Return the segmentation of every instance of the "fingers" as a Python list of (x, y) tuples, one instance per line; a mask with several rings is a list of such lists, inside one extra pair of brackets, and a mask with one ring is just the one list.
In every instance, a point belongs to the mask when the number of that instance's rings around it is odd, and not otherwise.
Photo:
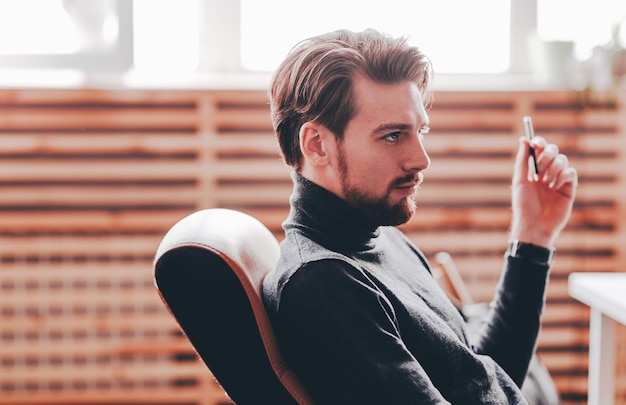
[[(516, 160), (517, 169), (514, 174), (513, 182), (518, 182), (522, 179), (527, 178), (530, 182), (538, 181), (568, 197), (574, 196), (576, 190), (578, 179), (576, 170), (570, 166), (568, 158), (565, 154), (560, 153), (558, 146), (554, 144), (549, 144), (542, 136), (535, 136), (530, 144), (524, 137), (520, 137), (520, 146), (517, 153)], [(534, 168), (530, 158), (529, 146), (534, 149), (537, 162), (538, 172), (538, 176), (534, 177)]]
[(577, 171), (572, 167), (568, 167), (562, 171), (553, 188), (557, 190), (562, 194), (567, 197), (574, 197), (577, 188), (578, 180)]
[(577, 172), (569, 163), (568, 157), (560, 152), (558, 146), (554, 144), (549, 144), (542, 138), (537, 137), (536, 142), (533, 142), (536, 152), (539, 171), (539, 180), (550, 188), (558, 190), (563, 194), (567, 196), (572, 196), (577, 184)]
[(553, 144), (548, 144), (538, 160), (541, 175), (540, 178), (543, 183), (547, 184), (551, 189), (556, 184), (558, 177), (564, 168), (568, 167), (569, 164), (567, 156), (560, 154), (557, 146)]
[(544, 145), (535, 147), (536, 151), (537, 160), (539, 168), (539, 173), (543, 174), (550, 166), (553, 162), (555, 158), (559, 155), (559, 151), (558, 147), (554, 144), (545, 144), (544, 140)]

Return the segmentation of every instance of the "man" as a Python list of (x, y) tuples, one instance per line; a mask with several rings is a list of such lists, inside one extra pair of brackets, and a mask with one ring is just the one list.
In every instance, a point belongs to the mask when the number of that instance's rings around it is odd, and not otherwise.
[[(422, 254), (395, 226), (407, 222), (416, 210), (415, 196), (430, 162), (422, 141), (430, 126), (427, 112), (432, 74), (430, 62), (420, 51), (404, 42), (370, 30), (358, 33), (342, 30), (306, 40), (294, 48), (276, 72), (269, 91), (273, 123), (285, 161), (294, 168), (290, 216), (283, 225), (286, 233), (278, 266), (264, 281), (264, 299), (286, 359), (318, 404), (525, 404), (520, 391), (536, 341), (554, 242), (569, 218), (577, 186), (577, 174), (556, 146), (537, 136), (531, 146), (522, 137), (519, 142), (512, 187), (513, 213), (509, 249), (504, 260), (503, 273), (487, 319), (480, 335), (470, 340), (463, 319), (433, 278)], [(529, 145), (535, 149), (539, 171), (535, 176), (530, 160)]]

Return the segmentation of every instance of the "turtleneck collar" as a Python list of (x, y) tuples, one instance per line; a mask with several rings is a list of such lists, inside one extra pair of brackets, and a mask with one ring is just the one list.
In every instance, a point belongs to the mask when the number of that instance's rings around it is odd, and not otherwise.
[(294, 183), (294, 188), (290, 200), (291, 211), (289, 216), (283, 225), (286, 232), (295, 229), (301, 229), (312, 239), (323, 246), (336, 251), (351, 251), (356, 252), (369, 250), (373, 248), (375, 240), (381, 232), (378, 225), (371, 222), (371, 218), (356, 210), (338, 196), (303, 177), (294, 171), (291, 176)]

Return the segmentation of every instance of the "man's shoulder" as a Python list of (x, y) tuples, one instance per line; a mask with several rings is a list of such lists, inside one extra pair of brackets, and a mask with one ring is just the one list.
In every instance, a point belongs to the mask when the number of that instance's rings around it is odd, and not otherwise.
[[(266, 305), (270, 307), (277, 306), (283, 289), (296, 273), (300, 271), (307, 271), (308, 275), (331, 276), (338, 274), (336, 270), (352, 268), (357, 266), (356, 262), (347, 256), (327, 248), (303, 235), (297, 235), (291, 234), (281, 242), (281, 254), (277, 265), (265, 278), (263, 284), (263, 294)], [(324, 269), (328, 270), (332, 268), (336, 271), (314, 271), (317, 269)]]
[(339, 259), (346, 258), (346, 256), (328, 247), (308, 236), (299, 232), (290, 232), (281, 243), (281, 254), (280, 256), (281, 262), (286, 262), (282, 265), (289, 263), (300, 267), (308, 263), (325, 259)]
[(287, 280), (297, 271), (305, 267), (314, 267), (322, 265), (325, 262), (331, 261), (337, 264), (343, 263), (347, 266), (354, 265), (353, 261), (354, 260), (343, 254), (326, 247), (305, 235), (297, 232), (292, 232), (281, 243), (281, 254), (276, 268), (269, 274), (274, 277)]

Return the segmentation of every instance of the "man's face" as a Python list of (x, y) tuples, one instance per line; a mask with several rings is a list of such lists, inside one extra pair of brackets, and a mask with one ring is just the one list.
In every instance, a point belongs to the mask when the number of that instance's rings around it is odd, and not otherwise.
[(342, 191), (342, 198), (357, 209), (372, 217), (378, 225), (397, 225), (407, 222), (415, 212), (416, 206), (414, 197), (423, 178), (422, 171), (429, 167), (430, 161), (423, 146), (423, 133), (428, 131), (429, 120), (424, 108), (421, 94), (416, 84), (408, 81), (394, 84), (380, 84), (359, 75), (354, 82), (354, 93), (356, 108), (356, 114), (348, 124), (342, 141), (338, 143), (337, 165)]

